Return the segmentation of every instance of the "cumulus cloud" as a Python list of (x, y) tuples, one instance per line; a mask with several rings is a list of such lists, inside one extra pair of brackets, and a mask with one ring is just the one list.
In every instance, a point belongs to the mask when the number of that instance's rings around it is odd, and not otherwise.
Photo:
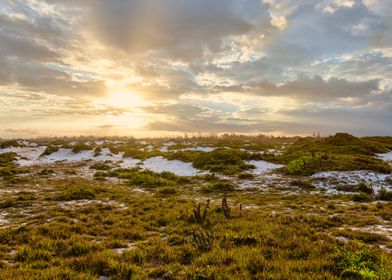
[[(51, 117), (57, 115), (73, 117), (75, 123), (86, 117), (111, 117), (103, 123), (119, 127), (116, 122), (125, 123), (124, 119), (129, 111), (143, 112), (150, 122), (145, 130), (242, 132), (267, 131), (313, 132), (316, 125), (329, 132), (337, 122), (328, 125), (328, 115), (340, 116), (346, 120), (338, 130), (351, 127), (355, 131), (366, 131), (355, 123), (360, 122), (369, 126), (368, 132), (380, 132), (391, 118), (386, 109), (392, 102), (392, 67), (391, 6), (388, 0), (179, 0), (156, 1), (152, 0), (100, 0), (70, 1), (52, 0), (34, 1), (15, 0), (0, 2), (0, 117), (8, 121), (12, 119), (22, 122), (29, 116)], [(142, 100), (132, 108), (121, 108), (121, 100), (101, 106), (96, 104), (117, 93), (137, 95)], [(319, 109), (311, 111), (308, 106)], [(369, 115), (368, 122), (362, 121)]]

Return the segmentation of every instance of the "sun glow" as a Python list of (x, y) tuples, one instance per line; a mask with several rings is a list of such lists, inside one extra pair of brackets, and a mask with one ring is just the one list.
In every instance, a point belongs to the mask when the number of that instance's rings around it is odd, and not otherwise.
[(124, 108), (136, 108), (141, 106), (145, 103), (137, 92), (131, 91), (127, 90), (129, 91), (117, 91), (110, 94), (107, 97), (98, 99), (97, 102), (98, 104), (102, 104), (113, 107)]

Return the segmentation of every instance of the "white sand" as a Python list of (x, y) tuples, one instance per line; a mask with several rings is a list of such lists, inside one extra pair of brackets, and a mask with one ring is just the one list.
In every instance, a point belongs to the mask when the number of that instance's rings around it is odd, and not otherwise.
[(381, 188), (385, 188), (387, 190), (392, 190), (392, 186), (389, 180), (392, 180), (392, 174), (385, 174), (369, 171), (333, 171), (329, 172), (322, 172), (312, 175), (312, 178), (317, 179), (323, 179), (319, 182), (315, 182), (316, 187), (323, 187), (328, 189), (336, 187), (338, 185), (357, 185), (362, 182), (370, 184), (375, 192), (378, 192)]
[(392, 151), (390, 151), (390, 152), (382, 154), (377, 154), (378, 157), (385, 161), (392, 161)]
[(195, 176), (201, 173), (201, 171), (193, 167), (191, 163), (186, 163), (181, 161), (175, 160), (169, 160), (165, 158), (158, 156), (160, 157), (153, 157), (146, 160), (140, 165), (140, 167), (159, 173), (165, 171), (171, 172), (179, 176)]
[(279, 164), (275, 164), (271, 163), (261, 160), (252, 160), (250, 161), (245, 162), (247, 163), (256, 166), (256, 169), (253, 169), (251, 172), (254, 174), (259, 174), (271, 171), (279, 168), (284, 167), (284, 165)]

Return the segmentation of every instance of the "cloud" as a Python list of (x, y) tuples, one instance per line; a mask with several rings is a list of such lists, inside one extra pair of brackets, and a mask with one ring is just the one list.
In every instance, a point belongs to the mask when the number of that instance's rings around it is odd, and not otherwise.
[(251, 17), (255, 12), (248, 8), (253, 7), (259, 9), (259, 13), (263, 15), (263, 6), (257, 0), (245, 0), (239, 3), (233, 0), (191, 0), (187, 1), (177, 0), (158, 1), (148, 0), (132, 0), (128, 1), (120, 0), (111, 1), (99, 0), (92, 5), (92, 14), (94, 19), (93, 26), (95, 33), (105, 44), (129, 53), (143, 53), (149, 51), (162, 51), (165, 55), (178, 59), (189, 59), (201, 57), (205, 49), (214, 52), (221, 50), (223, 39), (228, 36), (244, 34), (251, 30), (252, 24), (247, 16)]
[(302, 100), (306, 100), (310, 102), (316, 102), (333, 100), (339, 98), (355, 97), (362, 98), (379, 89), (379, 80), (372, 80), (361, 82), (351, 82), (345, 79), (340, 79), (335, 77), (325, 80), (319, 76), (315, 76), (311, 78), (303, 76), (295, 80), (286, 83), (280, 86), (266, 82), (256, 83), (250, 87), (256, 94), (264, 96), (284, 96)]
[[(138, 122), (151, 121), (147, 129), (185, 130), (245, 132), (278, 130), (296, 132), (313, 130), (319, 124), (326, 132), (341, 124), (336, 119), (328, 125), (327, 114), (338, 115), (346, 120), (340, 129), (350, 127), (358, 131), (366, 131), (355, 122), (366, 124), (370, 133), (375, 126), (379, 132), (391, 117), (386, 110), (392, 102), (392, 67), (391, 6), (387, 0), (181, 0), (83, 0), (52, 0), (34, 1), (15, 0), (1, 2), (0, 7), (0, 117), (5, 121), (25, 121), (28, 115), (42, 119), (41, 127), (46, 126), (43, 119), (55, 116), (69, 117), (73, 124), (81, 123), (88, 118), (101, 118), (106, 125), (130, 122), (136, 127)], [(139, 104), (125, 109), (100, 103), (122, 104), (112, 100), (116, 93), (137, 95), (140, 100)], [(143, 121), (125, 118), (140, 111)], [(366, 114), (370, 115), (378, 125), (364, 121)]]

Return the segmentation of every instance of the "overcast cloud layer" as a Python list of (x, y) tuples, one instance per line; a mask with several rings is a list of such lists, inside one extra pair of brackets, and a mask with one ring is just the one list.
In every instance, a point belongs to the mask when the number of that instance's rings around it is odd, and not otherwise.
[(114, 0), (0, 0), (0, 137), (48, 135), (76, 135), (83, 134), (153, 136), (198, 132), (232, 133), (310, 134), (317, 131), (323, 134), (345, 131), (359, 135), (392, 135), (392, 5), (390, 0)]

